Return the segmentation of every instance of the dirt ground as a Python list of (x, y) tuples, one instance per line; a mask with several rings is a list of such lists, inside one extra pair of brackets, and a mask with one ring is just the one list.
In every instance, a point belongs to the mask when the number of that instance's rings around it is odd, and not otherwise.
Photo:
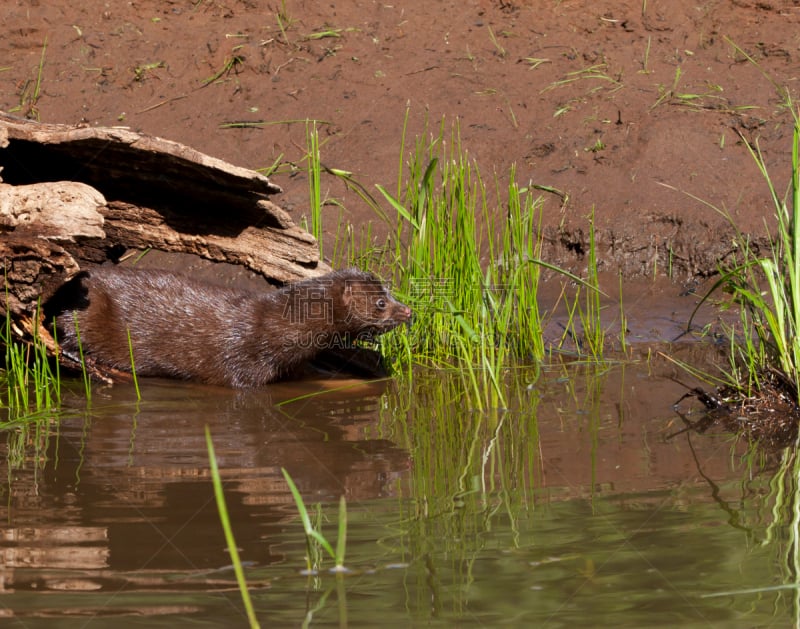
[[(552, 262), (579, 262), (586, 247), (589, 211), (594, 208), (602, 264), (630, 275), (669, 271), (676, 277), (712, 272), (718, 260), (731, 251), (730, 229), (721, 215), (683, 191), (730, 212), (741, 229), (762, 235), (772, 211), (766, 187), (740, 136), (760, 145), (780, 191), (789, 178), (792, 125), (786, 95), (797, 97), (800, 68), (800, 1), (719, 0), (699, 3), (676, 0), (555, 1), (483, 0), (389, 3), (383, 1), (315, 2), (299, 0), (137, 0), (129, 1), (5, 0), (0, 41), (0, 109), (50, 122), (124, 126), (181, 142), (238, 165), (257, 169), (282, 164), (272, 178), (285, 192), (276, 200), (299, 221), (308, 206), (307, 180), (300, 169), (305, 151), (306, 119), (317, 119), (323, 137), (322, 160), (327, 166), (346, 170), (371, 191), (377, 183), (396, 189), (405, 116), (408, 111), (408, 141), (444, 120), (448, 132), (458, 120), (462, 142), (490, 184), (496, 176), (502, 187), (515, 163), (519, 182), (550, 186), (568, 194), (568, 203), (549, 193), (544, 220)], [(326, 206), (326, 230), (334, 232), (340, 215), (358, 226), (377, 219), (370, 209), (332, 177), (323, 181), (324, 193), (344, 204)], [(240, 128), (227, 124), (244, 121), (268, 123)]]

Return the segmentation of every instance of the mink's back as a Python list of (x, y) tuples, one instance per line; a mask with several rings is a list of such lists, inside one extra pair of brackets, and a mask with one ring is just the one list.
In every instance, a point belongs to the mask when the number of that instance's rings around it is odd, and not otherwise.
[(80, 346), (88, 360), (119, 370), (131, 371), (131, 346), (134, 367), (139, 375), (198, 379), (210, 383), (236, 387), (257, 386), (291, 375), (298, 367), (330, 348), (361, 335), (371, 338), (411, 320), (411, 309), (396, 300), (375, 275), (349, 268), (291, 284), (279, 290), (257, 292), (238, 290), (209, 284), (167, 271), (116, 267), (98, 267), (80, 274), (61, 289), (51, 304), (56, 316), (59, 343), (69, 356), (78, 358)]
[(78, 352), (78, 337), (86, 356), (110, 367), (130, 371), (131, 365), (128, 330), (130, 334), (135, 368), (139, 375), (200, 379), (207, 382), (247, 387), (245, 380), (261, 379), (269, 365), (263, 366), (260, 372), (248, 347), (263, 340), (270, 331), (253, 329), (261, 317), (257, 309), (270, 304), (269, 293), (262, 294), (203, 283), (188, 277), (159, 270), (141, 270), (116, 267), (98, 267), (75, 279), (73, 290), (74, 307), (63, 312), (57, 319), (60, 343), (68, 352)]

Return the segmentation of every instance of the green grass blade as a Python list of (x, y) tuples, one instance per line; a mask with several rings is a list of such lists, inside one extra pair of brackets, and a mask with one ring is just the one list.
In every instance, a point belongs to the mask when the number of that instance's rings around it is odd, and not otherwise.
[(405, 221), (412, 225), (416, 231), (419, 229), (419, 225), (413, 217), (402, 204), (386, 191), (384, 187), (380, 185), (376, 185), (376, 187), (393, 208), (397, 211), (398, 215)]
[(335, 558), (337, 570), (342, 570), (344, 567), (347, 533), (347, 513), (346, 500), (344, 494), (340, 498), (338, 525), (338, 532)]
[(209, 427), (205, 426), (205, 433), (215, 498), (228, 549), (232, 562), (243, 603), (246, 611), (251, 629), (261, 627), (256, 617), (250, 596), (241, 562), (229, 518), (221, 480)]
[(288, 472), (285, 468), (281, 468), (282, 473), (289, 487), (296, 504), (304, 529), (306, 536), (315, 539), (328, 553), (332, 558), (336, 559), (336, 554), (328, 541), (313, 527), (308, 512), (301, 495), (294, 482)]

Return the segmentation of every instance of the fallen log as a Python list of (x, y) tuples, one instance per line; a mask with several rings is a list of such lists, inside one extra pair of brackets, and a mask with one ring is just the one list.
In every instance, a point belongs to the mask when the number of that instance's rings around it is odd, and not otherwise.
[(130, 129), (44, 124), (0, 112), (0, 265), (5, 275), (6, 298), (0, 300), (0, 315), (11, 314), (13, 334), (26, 341), (42, 326), (36, 315), (38, 302), (85, 266), (115, 259), (131, 249), (152, 249), (194, 255), (210, 260), (243, 266), (278, 284), (327, 272), (330, 268), (320, 260), (317, 240), (294, 223), (290, 215), (269, 199), (282, 190), (262, 174), (217, 159), (175, 142), (134, 132)]

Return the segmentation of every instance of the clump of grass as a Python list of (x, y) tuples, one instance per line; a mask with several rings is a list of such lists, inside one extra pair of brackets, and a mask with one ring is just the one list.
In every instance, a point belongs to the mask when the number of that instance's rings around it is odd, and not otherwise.
[(382, 336), (383, 353), (408, 367), (417, 362), (460, 369), (477, 408), (505, 406), (503, 372), (516, 362), (537, 363), (549, 351), (543, 339), (543, 316), (537, 299), (541, 270), (552, 269), (577, 285), (576, 301), (584, 289), (596, 294), (586, 297), (586, 308), (576, 308), (584, 335), (593, 334), (589, 345), (593, 359), (602, 358), (604, 333), (601, 327), (593, 218), (589, 218), (591, 237), (588, 281), (542, 261), (542, 191), (559, 195), (566, 204), (566, 195), (552, 188), (535, 184), (520, 185), (512, 167), (506, 188), (496, 182), (493, 191), (485, 184), (477, 165), (462, 146), (457, 124), (447, 137), (444, 119), (435, 134), (417, 139), (410, 155), (406, 156), (408, 113), (402, 134), (396, 192), (379, 185), (375, 196), (345, 171), (322, 166), (315, 126), (307, 126), (307, 160), (312, 234), (321, 239), (320, 207), (325, 204), (320, 195), (320, 177), (323, 172), (335, 177), (356, 193), (392, 230), (384, 244), (374, 240), (369, 222), (360, 231), (341, 219), (331, 258), (335, 266), (354, 265), (370, 268), (392, 282), (392, 291), (415, 310), (414, 326)]
[(397, 215), (393, 251), (388, 262), (394, 270), (393, 289), (415, 309), (415, 321), (409, 336), (395, 334), (390, 338), (403, 340), (393, 353), (408, 352), (408, 358), (421, 359), (437, 364), (476, 368), (465, 373), (471, 389), (492, 392), (483, 400), (486, 405), (503, 404), (502, 372), (511, 361), (536, 362), (544, 357), (546, 350), (542, 337), (543, 322), (537, 299), (541, 271), (545, 268), (558, 271), (584, 287), (586, 282), (542, 260), (541, 224), (543, 201), (534, 185), (520, 185), (512, 167), (507, 188), (490, 194), (476, 164), (461, 145), (457, 124), (447, 138), (443, 122), (437, 134), (427, 141), (418, 139), (407, 168), (400, 164), (397, 191), (394, 195), (379, 185), (378, 189)]
[(50, 361), (45, 343), (36, 333), (30, 344), (15, 339), (12, 333), (12, 320), (7, 306), (5, 324), (0, 327), (0, 347), (4, 352), (4, 361), (0, 366), (0, 431), (6, 433), (7, 456), (6, 461), (9, 471), (20, 468), (33, 460), (37, 472), (47, 459), (46, 454), (53, 424), (57, 421), (61, 404), (61, 383), (58, 364)]
[(8, 410), (8, 420), (17, 423), (59, 407), (61, 402), (60, 376), (57, 364), (54, 369), (48, 356), (46, 344), (35, 334), (30, 344), (15, 340), (12, 331), (11, 315), (6, 314), (5, 324), (0, 332), (0, 344), (5, 350), (4, 370), (0, 370), (0, 406), (5, 406)]
[(740, 254), (737, 262), (721, 269), (721, 275), (701, 303), (720, 289), (726, 290), (740, 306), (740, 334), (731, 329), (731, 369), (728, 375), (731, 385), (743, 395), (751, 396), (776, 383), (791, 397), (795, 405), (800, 405), (800, 285), (800, 114), (795, 113), (792, 147), (792, 171), (787, 193), (779, 195), (767, 170), (763, 156), (757, 142), (753, 147), (743, 138), (745, 144), (766, 181), (775, 210), (777, 221), (777, 231), (767, 255), (762, 255), (747, 236), (739, 231), (729, 214), (716, 208), (730, 223), (736, 232), (736, 244)]

